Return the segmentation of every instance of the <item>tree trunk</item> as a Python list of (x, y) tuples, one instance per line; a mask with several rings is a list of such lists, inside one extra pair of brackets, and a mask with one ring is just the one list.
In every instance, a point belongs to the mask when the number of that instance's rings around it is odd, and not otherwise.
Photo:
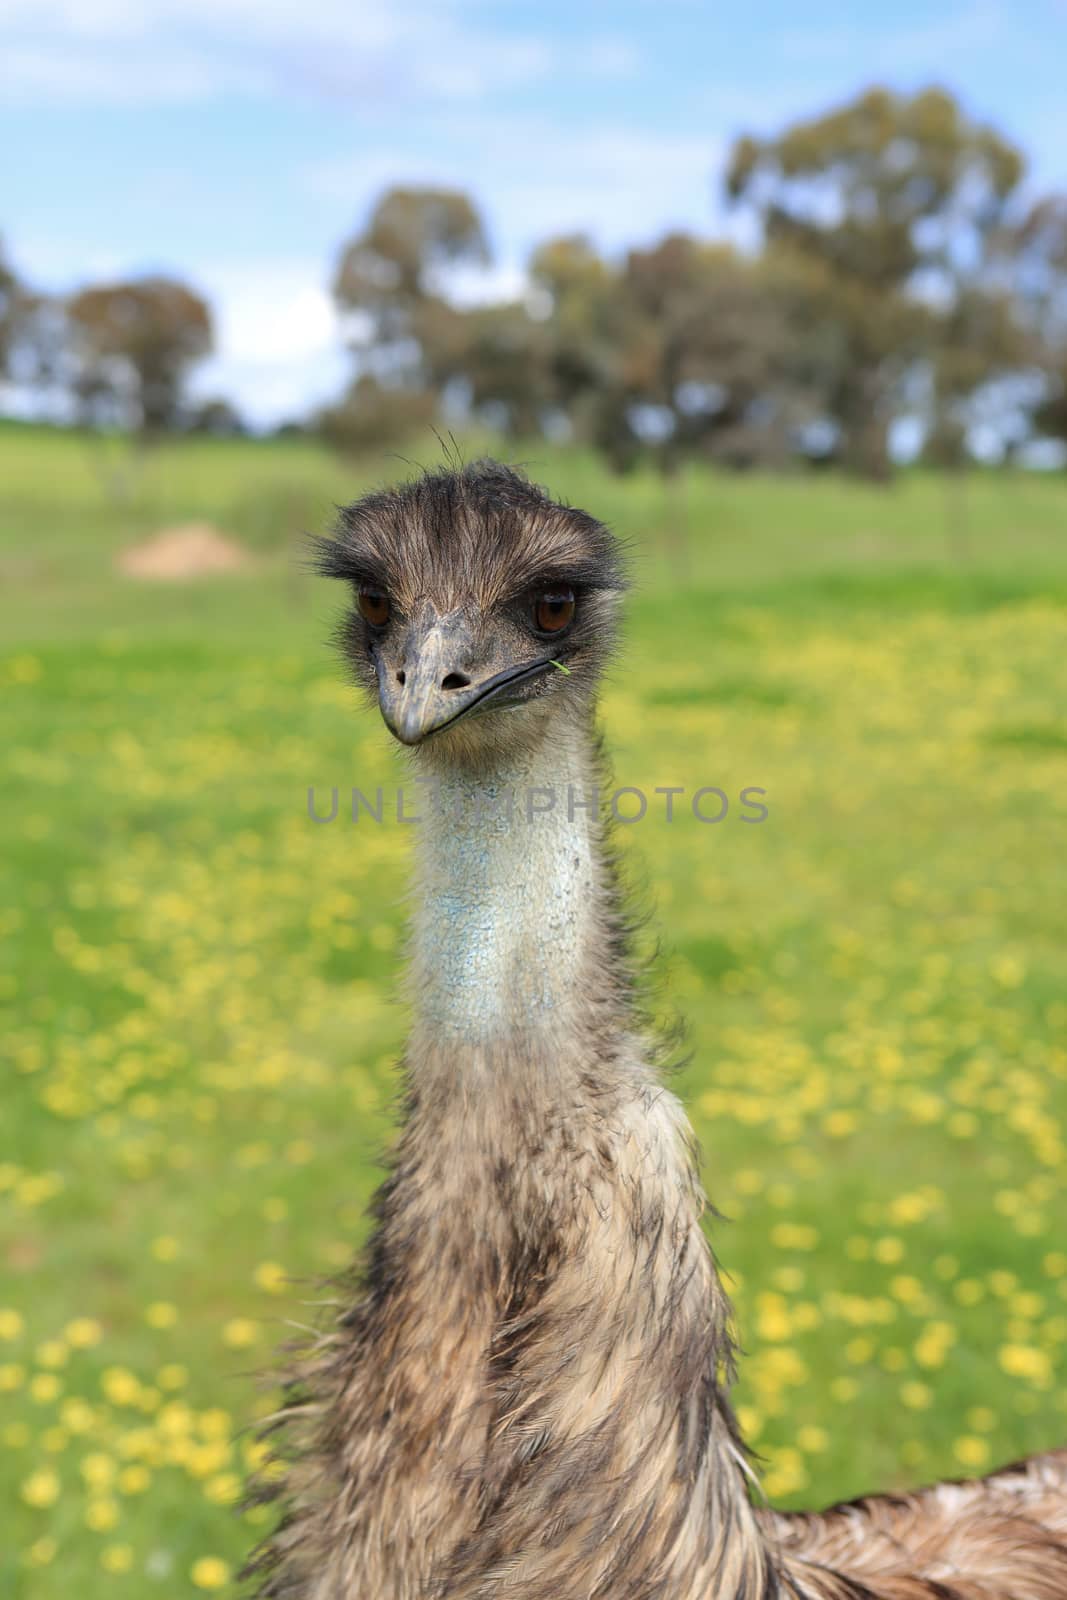
[(845, 470), (873, 482), (884, 483), (891, 479), (892, 469), (888, 446), (888, 421), (885, 413), (882, 386), (876, 373), (861, 371), (849, 387), (840, 419), (843, 431), (843, 441), (841, 459)]
[(965, 464), (943, 469), (941, 474), (943, 483), (946, 536), (949, 558), (952, 564), (958, 567), (970, 566), (972, 555), (968, 491), (970, 474)]
[(87, 432), (89, 459), (109, 503), (116, 508), (129, 508), (142, 482), (148, 458), (148, 443), (140, 433), (129, 435), (112, 435), (102, 430), (90, 428)]
[(689, 547), (688, 509), (682, 461), (679, 453), (668, 444), (661, 453), (660, 468), (665, 491), (665, 525), (664, 548), (672, 574), (677, 579), (687, 580), (691, 571)]

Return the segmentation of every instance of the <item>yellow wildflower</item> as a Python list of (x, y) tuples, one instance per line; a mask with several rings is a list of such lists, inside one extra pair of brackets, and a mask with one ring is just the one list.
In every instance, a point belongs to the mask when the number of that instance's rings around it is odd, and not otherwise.
[(54, 1504), (59, 1497), (61, 1486), (58, 1476), (51, 1468), (40, 1468), (29, 1476), (22, 1484), (21, 1495), (24, 1502), (35, 1509), (44, 1509)]
[(230, 1581), (230, 1566), (219, 1557), (211, 1556), (200, 1557), (193, 1565), (190, 1573), (193, 1584), (197, 1587), (206, 1590), (214, 1590), (222, 1588)]

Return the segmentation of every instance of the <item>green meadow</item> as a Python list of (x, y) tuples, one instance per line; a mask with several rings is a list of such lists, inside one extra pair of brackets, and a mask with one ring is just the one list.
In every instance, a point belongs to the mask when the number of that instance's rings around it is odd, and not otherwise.
[[(608, 520), (629, 543), (634, 582), (624, 649), (604, 691), (604, 721), (619, 786), (723, 789), (731, 807), (720, 824), (701, 823), (684, 800), (619, 830), (623, 854), (662, 951), (651, 1005), (689, 1025), (676, 1083), (700, 1134), (715, 1250), (730, 1281), (742, 1354), (736, 1399), (770, 1499), (787, 1507), (976, 1471), (1067, 1437), (1067, 479), (977, 472), (965, 483), (908, 473), (886, 491), (818, 475), (762, 479), (693, 470), (671, 503), (652, 473), (614, 480), (583, 452), (536, 446), (523, 458), (532, 477)], [(14, 1600), (195, 1595), (225, 1588), (264, 1525), (238, 1505), (276, 1344), (317, 1318), (323, 1280), (356, 1250), (393, 1127), (394, 1064), (406, 1023), (394, 990), (411, 832), (402, 826), (308, 820), (307, 789), (397, 787), (405, 761), (348, 685), (328, 637), (344, 596), (307, 572), (299, 536), (328, 522), (334, 504), (411, 469), (397, 456), (352, 469), (303, 441), (181, 443), (132, 464), (121, 446), (13, 425), (0, 430), (0, 1019), (3, 1096), (0, 1197), (0, 1592)], [(250, 552), (243, 571), (174, 583), (119, 576), (116, 554), (162, 528), (206, 520)], [(766, 821), (745, 825), (738, 797), (749, 786), (765, 790)]]

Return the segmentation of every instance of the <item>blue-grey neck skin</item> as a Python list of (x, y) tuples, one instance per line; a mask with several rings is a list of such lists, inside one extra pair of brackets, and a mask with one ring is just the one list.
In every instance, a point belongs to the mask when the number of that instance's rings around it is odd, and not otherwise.
[(557, 1033), (570, 1023), (596, 930), (596, 912), (603, 890), (592, 763), (577, 732), (560, 731), (560, 736), (478, 774), (461, 768), (442, 772), (419, 831), (414, 937), (410, 978), (418, 1039), (486, 1045), (507, 1036)]

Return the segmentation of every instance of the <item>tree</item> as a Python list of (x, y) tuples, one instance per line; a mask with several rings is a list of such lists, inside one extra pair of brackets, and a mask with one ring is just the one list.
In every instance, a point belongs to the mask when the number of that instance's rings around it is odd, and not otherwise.
[(46, 411), (51, 400), (63, 398), (69, 371), (66, 318), (62, 301), (34, 289), (19, 279), (0, 247), (0, 380), (6, 379), (23, 391), (33, 391), (43, 398)]
[(356, 456), (373, 452), (424, 429), (432, 423), (435, 413), (435, 399), (428, 390), (399, 386), (385, 386), (369, 372), (356, 378), (336, 405), (325, 408), (316, 419), (316, 430), (341, 454)]
[(463, 343), (456, 365), (456, 376), (462, 380), (464, 402), (475, 416), (508, 437), (531, 437), (543, 432), (554, 401), (551, 362), (551, 334), (543, 321), (535, 319), (522, 302), (505, 302), (471, 308), (462, 318)]
[(8, 370), (16, 317), (16, 310), (19, 293), (19, 284), (14, 271), (7, 259), (1, 239), (0, 242), (0, 380), (5, 377)]
[(604, 261), (581, 236), (551, 240), (536, 252), (530, 268), (535, 289), (544, 299), (548, 353), (545, 363), (554, 407), (566, 415), (575, 434), (591, 443), (617, 472), (628, 471), (641, 457), (655, 461), (665, 487), (665, 542), (679, 568), (685, 565), (683, 462), (696, 456), (737, 466), (779, 464), (797, 451), (800, 426), (819, 412), (809, 397), (820, 363), (799, 313), (811, 274), (777, 257), (773, 263), (749, 259), (728, 247), (674, 232), (644, 249), (632, 249), (619, 264)]
[(774, 139), (741, 138), (733, 149), (725, 182), (729, 196), (756, 209), (769, 247), (784, 245), (824, 269), (830, 300), (825, 309), (841, 329), (843, 357), (831, 398), (831, 416), (841, 431), (844, 460), (854, 469), (875, 478), (888, 474), (887, 430), (915, 364), (936, 349), (944, 311), (954, 306), (965, 282), (982, 279), (991, 246), (1003, 229), (1023, 173), (1022, 154), (994, 130), (969, 119), (949, 93), (932, 88), (910, 97), (877, 87), (823, 116), (796, 123)]
[(183, 283), (159, 276), (82, 289), (66, 307), (74, 365), (72, 388), (79, 416), (86, 423), (128, 426), (146, 436), (179, 425), (184, 384), (191, 368), (210, 353), (213, 341), (211, 314), (205, 301)]
[(463, 345), (462, 314), (449, 303), (444, 292), (448, 272), (463, 266), (485, 266), (490, 258), (484, 226), (472, 201), (460, 191), (431, 188), (393, 188), (378, 200), (361, 232), (343, 247), (334, 282), (334, 299), (348, 319), (352, 347), (357, 357), (357, 377), (372, 376), (382, 389), (428, 390), (438, 396), (455, 371)]
[(233, 438), (247, 435), (250, 430), (235, 403), (224, 396), (211, 396), (200, 401), (187, 409), (184, 419), (185, 428), (191, 433), (219, 438)]
[(1031, 424), (1038, 433), (1067, 445), (1067, 194), (1051, 194), (1037, 200), (1012, 232), (1008, 245), (1013, 271), (1013, 289), (1024, 331), (1029, 365), (1037, 376), (1031, 409)]
[(965, 466), (970, 456), (969, 439), (973, 428), (981, 421), (982, 394), (1025, 361), (1025, 344), (1015, 300), (1009, 293), (989, 285), (960, 284), (952, 301), (939, 316), (929, 364), (927, 435), (923, 458), (944, 469)]
[[(601, 257), (584, 235), (565, 235), (548, 240), (535, 251), (530, 261), (530, 278), (546, 330), (547, 383), (552, 408), (565, 418), (574, 432), (603, 445), (617, 470), (629, 464), (637, 437), (628, 435), (620, 373), (622, 317), (618, 268)], [(615, 422), (608, 427), (608, 415), (614, 414)]]
[(621, 284), (627, 327), (625, 382), (659, 411), (661, 439), (658, 452), (664, 473), (672, 476), (685, 454), (699, 454), (735, 465), (780, 464), (796, 451), (798, 430), (816, 415), (822, 398), (821, 369), (825, 364), (811, 336), (805, 312), (812, 295), (811, 274), (781, 251), (761, 259), (747, 258), (726, 245), (706, 243), (675, 233), (647, 250), (632, 250), (626, 259)]
[(795, 450), (797, 429), (817, 415), (824, 362), (809, 332), (812, 270), (779, 254), (768, 260), (749, 259), (730, 248), (675, 232), (648, 247), (631, 250), (618, 266), (602, 261), (584, 239), (559, 239), (540, 248), (531, 265), (535, 285), (548, 297), (555, 395), (577, 432), (594, 442), (617, 470), (625, 470), (641, 453), (652, 454), (666, 479), (674, 478), (686, 456), (700, 455), (739, 465), (780, 461)]

